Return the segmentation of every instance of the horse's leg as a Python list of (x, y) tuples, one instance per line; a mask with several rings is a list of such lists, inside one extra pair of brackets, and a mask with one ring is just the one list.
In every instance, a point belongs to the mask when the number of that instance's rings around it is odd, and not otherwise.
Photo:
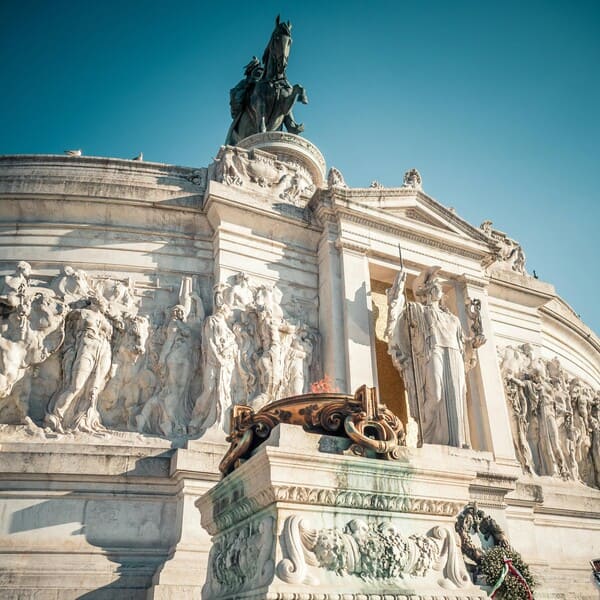
[(292, 111), (293, 106), (297, 99), (304, 104), (308, 103), (308, 99), (305, 91), (303, 87), (298, 84), (294, 85), (292, 93), (287, 97), (285, 103), (282, 103), (281, 107), (283, 116), (283, 123), (289, 133), (298, 134), (305, 130), (302, 123), (297, 123), (294, 118)]
[(294, 134), (298, 134), (304, 131), (304, 125), (301, 123), (296, 123), (293, 116), (291, 109), (288, 114), (284, 118), (283, 122), (288, 132)]

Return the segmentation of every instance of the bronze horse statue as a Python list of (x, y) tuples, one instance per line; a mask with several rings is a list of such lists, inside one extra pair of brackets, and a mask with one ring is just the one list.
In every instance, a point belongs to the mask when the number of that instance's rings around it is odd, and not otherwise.
[(299, 134), (304, 130), (303, 125), (296, 123), (292, 114), (292, 108), (297, 99), (305, 105), (308, 101), (304, 88), (299, 84), (292, 85), (287, 81), (286, 70), (291, 44), (291, 22), (281, 22), (278, 14), (275, 23), (275, 28), (260, 62), (255, 56), (245, 68), (245, 78), (230, 91), (230, 103), (233, 122), (227, 134), (226, 144), (234, 145), (243, 139), (256, 133), (270, 131), (282, 131), (284, 126), (289, 133)]

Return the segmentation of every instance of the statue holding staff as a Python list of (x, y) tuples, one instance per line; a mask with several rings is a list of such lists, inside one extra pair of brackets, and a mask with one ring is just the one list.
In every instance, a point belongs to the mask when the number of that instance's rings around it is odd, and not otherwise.
[(470, 439), (466, 403), (466, 389), (465, 360), (468, 342), (459, 319), (442, 304), (443, 291), (438, 272), (441, 267), (429, 267), (414, 280), (413, 289), (416, 302), (408, 301), (405, 296), (406, 273), (402, 267), (388, 293), (388, 320), (386, 332), (388, 339), (388, 351), (407, 384), (411, 413), (419, 416), (423, 443), (439, 444), (460, 447), (470, 447)]

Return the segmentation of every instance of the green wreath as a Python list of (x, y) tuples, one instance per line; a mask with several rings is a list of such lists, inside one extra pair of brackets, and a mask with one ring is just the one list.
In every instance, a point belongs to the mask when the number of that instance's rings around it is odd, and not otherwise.
[[(485, 552), (481, 562), (481, 571), (485, 576), (488, 585), (493, 586), (497, 583), (501, 576), (504, 568), (504, 558), (510, 558), (514, 567), (518, 570), (525, 580), (531, 591), (533, 593), (536, 582), (527, 565), (523, 560), (520, 554), (513, 549), (501, 546), (495, 546)], [(529, 596), (523, 584), (516, 576), (509, 572), (497, 592), (496, 598), (507, 600), (528, 600)]]

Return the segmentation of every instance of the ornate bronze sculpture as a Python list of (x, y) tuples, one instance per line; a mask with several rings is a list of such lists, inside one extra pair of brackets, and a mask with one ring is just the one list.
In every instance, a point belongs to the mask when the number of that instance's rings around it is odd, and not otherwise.
[(381, 458), (387, 460), (399, 460), (402, 456), (402, 449), (406, 444), (404, 428), (398, 417), (377, 401), (376, 388), (360, 387), (353, 396), (337, 393), (314, 393), (295, 396), (270, 403), (257, 412), (247, 405), (233, 405), (231, 432), (227, 440), (232, 443), (219, 467), (223, 475), (227, 475), (250, 457), (252, 453), (270, 434), (273, 428), (280, 423), (299, 425), (309, 432), (349, 438), (353, 442), (348, 449), (350, 453), (361, 456)]
[(297, 99), (304, 104), (308, 103), (306, 92), (300, 84), (291, 85), (287, 79), (286, 70), (291, 43), (291, 22), (281, 22), (278, 14), (275, 23), (275, 28), (260, 62), (255, 56), (245, 68), (245, 76), (230, 92), (230, 104), (233, 121), (228, 132), (226, 140), (226, 145), (234, 145), (248, 136), (261, 132), (282, 130), (284, 126), (289, 133), (298, 134), (304, 130), (303, 125), (295, 122), (292, 112), (292, 107)]

